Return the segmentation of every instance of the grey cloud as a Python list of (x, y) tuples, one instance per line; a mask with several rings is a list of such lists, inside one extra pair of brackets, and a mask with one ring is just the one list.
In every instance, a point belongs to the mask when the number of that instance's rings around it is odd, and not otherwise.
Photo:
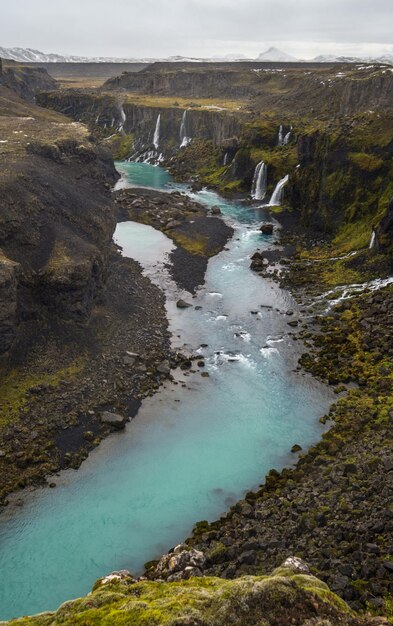
[(35, 47), (44, 51), (74, 54), (118, 56), (149, 56), (177, 54), (209, 55), (221, 50), (225, 53), (234, 45), (237, 51), (262, 50), (266, 42), (275, 42), (285, 49), (287, 42), (294, 42), (299, 50), (309, 42), (323, 50), (324, 44), (377, 44), (388, 47), (392, 44), (393, 0), (66, 0), (20, 0), (16, 2), (0, 0), (0, 45), (9, 46)]

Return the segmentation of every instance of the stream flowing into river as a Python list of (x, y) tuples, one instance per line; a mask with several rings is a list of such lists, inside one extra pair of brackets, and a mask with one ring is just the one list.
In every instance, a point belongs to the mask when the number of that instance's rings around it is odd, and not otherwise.
[[(195, 522), (202, 519), (214, 520), (249, 490), (258, 487), (271, 467), (281, 468), (292, 463), (291, 446), (297, 442), (305, 448), (320, 439), (322, 427), (318, 419), (327, 409), (331, 401), (331, 394), (309, 376), (294, 372), (298, 356), (287, 322), (286, 311), (297, 308), (291, 296), (273, 282), (255, 275), (249, 268), (252, 251), (266, 248), (271, 242), (257, 230), (264, 213), (243, 203), (230, 202), (209, 191), (192, 194), (186, 186), (173, 183), (165, 170), (145, 164), (126, 163), (117, 165), (124, 176), (120, 186), (143, 186), (184, 191), (207, 206), (218, 205), (235, 233), (227, 248), (209, 262), (205, 284), (193, 298), (171, 283), (166, 265), (173, 245), (163, 234), (148, 226), (127, 222), (118, 225), (115, 236), (125, 255), (137, 258), (153, 281), (165, 288), (170, 326), (176, 346), (197, 350), (204, 358), (209, 375), (176, 373), (178, 384), (167, 382), (155, 396), (144, 401), (138, 414), (123, 433), (110, 436), (92, 453), (79, 470), (67, 470), (55, 479), (58, 488), (32, 490), (16, 497), (24, 499), (22, 508), (11, 504), (0, 518), (0, 619), (54, 609), (62, 602), (87, 593), (97, 578), (117, 569), (127, 569), (140, 574), (145, 562), (158, 556), (189, 535)], [(193, 304), (192, 308), (179, 311), (174, 303), (181, 296)]]

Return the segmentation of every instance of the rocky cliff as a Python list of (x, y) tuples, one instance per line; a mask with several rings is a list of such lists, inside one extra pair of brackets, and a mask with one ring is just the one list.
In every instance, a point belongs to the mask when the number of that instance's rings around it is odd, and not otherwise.
[(45, 69), (39, 68), (33, 68), (21, 65), (8, 61), (0, 61), (0, 84), (10, 88), (22, 98), (30, 102), (34, 102), (37, 94), (42, 91), (57, 89), (57, 82), (49, 75)]
[[(365, 114), (344, 122), (337, 128), (311, 132), (299, 135), (297, 143), (297, 157), (299, 165), (290, 175), (287, 198), (291, 206), (298, 211), (301, 219), (306, 223), (330, 235), (339, 235), (338, 243), (355, 249), (369, 245), (372, 231), (386, 216), (390, 199), (393, 195), (393, 181), (391, 165), (393, 153), (393, 115), (380, 115)], [(381, 231), (388, 237), (390, 232), (387, 224)]]
[(2, 312), (1, 352), (6, 351), (11, 345), (20, 323), (24, 320), (54, 314), (62, 319), (80, 321), (88, 319), (93, 302), (105, 279), (106, 258), (115, 223), (109, 190), (110, 186), (118, 177), (109, 154), (89, 140), (87, 130), (80, 125), (72, 124), (68, 119), (22, 103), (8, 88), (1, 88), (1, 109), (0, 125), (1, 131), (0, 158), (1, 162), (0, 189), (3, 200), (0, 224), (0, 245), (2, 252), (2, 288), (8, 295), (8, 304)]
[[(2, 200), (0, 216), (0, 504), (5, 505), (8, 492), (39, 482), (62, 468), (78, 467), (93, 447), (113, 429), (105, 414), (108, 410), (122, 427), (135, 413), (142, 398), (157, 389), (164, 374), (156, 369), (170, 358), (163, 294), (143, 275), (139, 264), (121, 256), (111, 241), (117, 219), (111, 190), (118, 177), (110, 154), (92, 139), (86, 127), (52, 111), (46, 110), (22, 100), (9, 88), (0, 85), (0, 193)], [(137, 355), (131, 359), (125, 349)]]
[[(302, 224), (320, 231), (324, 237), (338, 237), (338, 245), (345, 251), (368, 247), (373, 230), (386, 215), (388, 203), (393, 194), (391, 163), (393, 133), (391, 103), (393, 84), (392, 71), (382, 66), (357, 66), (271, 69), (228, 66), (217, 85), (217, 94), (222, 100), (207, 99), (187, 100), (180, 96), (204, 93), (204, 84), (197, 88), (199, 81), (213, 81), (218, 68), (178, 68), (157, 64), (138, 73), (119, 77), (120, 83), (129, 79), (138, 83), (138, 90), (152, 95), (132, 94), (117, 88), (115, 78), (110, 84), (112, 91), (85, 92), (65, 90), (40, 94), (39, 100), (43, 105), (84, 121), (117, 158), (129, 158), (155, 161), (161, 154), (177, 179), (193, 179), (217, 188), (226, 193), (250, 193), (256, 165), (263, 159), (267, 167), (267, 200), (271, 196), (278, 181), (288, 174), (289, 182), (285, 190), (284, 203), (292, 208)], [(247, 100), (223, 101), (227, 93), (221, 82), (227, 80), (232, 84), (241, 79), (247, 84), (259, 81), (260, 90), (256, 95), (249, 92)], [(159, 115), (160, 121), (158, 148), (152, 145)], [(286, 142), (280, 146), (280, 125)], [(385, 252), (390, 245), (385, 236), (385, 248)]]
[(279, 64), (275, 67), (263, 64), (215, 65), (194, 66), (194, 64), (169, 65), (157, 63), (152, 65), (137, 73), (124, 73), (117, 77), (109, 79), (103, 86), (103, 91), (119, 91), (164, 96), (195, 98), (229, 98), (252, 101), (259, 110), (304, 114), (323, 114), (329, 117), (335, 114), (352, 114), (377, 107), (381, 110), (390, 109), (393, 92), (393, 77), (390, 66), (364, 66), (352, 64), (331, 66), (327, 65), (311, 64), (304, 66), (296, 64)]
[[(153, 99), (148, 103), (133, 102), (130, 98), (119, 94), (90, 92), (81, 92), (77, 90), (58, 90), (60, 91), (40, 93), (37, 100), (41, 106), (55, 110), (77, 120), (88, 124), (91, 130), (105, 141), (109, 147), (114, 146), (114, 153), (119, 149), (119, 143), (127, 147), (128, 153), (119, 156), (128, 157), (133, 153), (154, 150), (153, 141), (158, 116), (160, 115), (160, 130), (158, 151), (168, 156), (175, 154), (178, 150), (182, 141), (180, 134), (184, 112), (186, 111), (185, 131), (188, 137), (211, 141), (215, 145), (224, 145), (227, 141), (237, 137), (249, 115), (248, 111), (235, 111), (231, 108), (226, 109), (218, 106), (193, 106), (192, 102), (179, 104), (174, 101), (162, 103)], [(127, 143), (127, 137), (132, 138)]]

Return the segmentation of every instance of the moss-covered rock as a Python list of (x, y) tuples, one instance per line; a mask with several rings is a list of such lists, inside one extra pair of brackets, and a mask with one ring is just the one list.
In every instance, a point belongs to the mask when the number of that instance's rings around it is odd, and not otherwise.
[(18, 619), (8, 623), (18, 626), (47, 626), (61, 624), (65, 626), (121, 625), (134, 626), (186, 626), (249, 626), (254, 623), (263, 626), (282, 626), (286, 624), (301, 625), (308, 624), (330, 626), (354, 626), (368, 623), (354, 615), (347, 605), (328, 589), (326, 584), (309, 574), (299, 574), (290, 567), (284, 566), (269, 576), (248, 576), (232, 581), (211, 577), (197, 578), (179, 582), (136, 581), (124, 573), (114, 574), (98, 581), (91, 594), (83, 598), (63, 604), (56, 612)]

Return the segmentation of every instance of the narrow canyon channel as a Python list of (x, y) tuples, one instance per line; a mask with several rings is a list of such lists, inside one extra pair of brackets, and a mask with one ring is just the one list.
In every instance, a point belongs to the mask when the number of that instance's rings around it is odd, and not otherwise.
[[(257, 488), (269, 470), (293, 463), (292, 444), (299, 443), (305, 448), (320, 439), (323, 428), (319, 422), (332, 400), (331, 392), (308, 376), (294, 371), (299, 354), (290, 334), (286, 312), (298, 308), (290, 295), (272, 282), (249, 271), (250, 256), (258, 247), (262, 250), (270, 245), (272, 239), (261, 234), (258, 226), (265, 216), (262, 210), (246, 204), (227, 201), (211, 191), (192, 193), (187, 186), (172, 182), (168, 173), (161, 168), (139, 163), (117, 163), (123, 186), (141, 186), (185, 192), (208, 207), (219, 205), (225, 220), (234, 228), (235, 234), (224, 251), (209, 261), (205, 284), (194, 297), (178, 290), (168, 275), (168, 256), (174, 245), (165, 235), (149, 226), (130, 222), (119, 223), (114, 239), (123, 249), (123, 253), (139, 261), (150, 278), (164, 289), (174, 346), (186, 350), (198, 351), (206, 366), (194, 373), (175, 372), (175, 382), (169, 382), (152, 397), (145, 400), (139, 412), (123, 433), (110, 436), (95, 450), (77, 471), (67, 470), (55, 479), (57, 489), (35, 489), (15, 497), (0, 518), (0, 619), (55, 609), (61, 602), (87, 593), (96, 579), (114, 570), (127, 569), (138, 575), (146, 561), (157, 557), (188, 536), (195, 522), (202, 519), (214, 520), (252, 488)], [(180, 297), (191, 303), (192, 307), (181, 311), (175, 307)]]

